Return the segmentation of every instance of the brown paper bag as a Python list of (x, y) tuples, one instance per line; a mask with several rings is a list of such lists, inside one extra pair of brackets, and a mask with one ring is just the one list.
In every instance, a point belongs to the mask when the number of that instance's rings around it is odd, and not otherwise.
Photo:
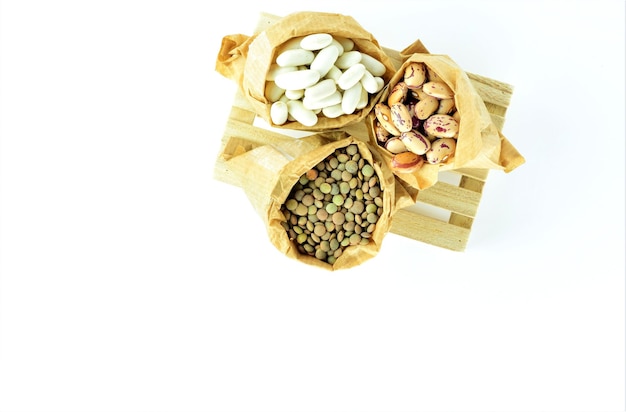
[[(461, 117), (455, 154), (442, 163), (435, 165), (426, 163), (417, 171), (410, 173), (396, 173), (397, 177), (407, 186), (407, 190), (415, 189), (422, 190), (431, 186), (438, 181), (439, 172), (464, 168), (489, 169), (503, 170), (508, 173), (525, 162), (523, 157), (495, 126), (484, 102), (473, 86), (467, 74), (447, 55), (430, 54), (424, 45), (418, 40), (399, 53), (404, 62), (380, 95), (380, 101), (385, 101), (393, 87), (402, 80), (405, 68), (412, 62), (421, 62), (438, 75), (455, 93), (455, 103)], [(373, 130), (375, 117), (373, 112), (368, 115), (367, 123), (372, 144), (378, 144)], [(378, 146), (387, 164), (391, 163), (392, 154), (382, 147)]]
[[(410, 196), (402, 187), (395, 184), (396, 180), (392, 172), (388, 169), (376, 148), (344, 132), (329, 132), (312, 135), (299, 139), (286, 140), (280, 144), (259, 146), (251, 150), (235, 150), (227, 159), (229, 170), (239, 177), (239, 186), (243, 188), (252, 205), (263, 221), (272, 244), (282, 253), (289, 257), (310, 265), (332, 271), (354, 267), (377, 255), (381, 247), (383, 239), (390, 229), (393, 213), (398, 209), (411, 203)], [(299, 252), (293, 240), (289, 238), (287, 231), (283, 224), (285, 217), (281, 209), (291, 190), (301, 176), (324, 160), (338, 148), (346, 147), (351, 144), (356, 144), (362, 157), (373, 166), (378, 177), (382, 191), (383, 212), (376, 223), (376, 229), (367, 245), (348, 246), (332, 265), (314, 257)]]
[(216, 63), (216, 71), (228, 78), (234, 80), (257, 114), (273, 127), (297, 130), (320, 131), (336, 129), (363, 120), (371, 110), (378, 95), (370, 96), (370, 102), (366, 107), (349, 115), (343, 115), (337, 118), (327, 118), (321, 115), (316, 125), (308, 127), (294, 121), (279, 125), (273, 123), (270, 116), (271, 103), (265, 96), (266, 77), (281, 45), (290, 39), (314, 33), (328, 33), (334, 36), (346, 37), (354, 41), (356, 49), (377, 59), (387, 67), (387, 72), (382, 76), (386, 85), (395, 71), (394, 65), (372, 34), (367, 31), (352, 17), (335, 13), (315, 12), (296, 12), (282, 18), (266, 29), (250, 37), (239, 34), (224, 36)]

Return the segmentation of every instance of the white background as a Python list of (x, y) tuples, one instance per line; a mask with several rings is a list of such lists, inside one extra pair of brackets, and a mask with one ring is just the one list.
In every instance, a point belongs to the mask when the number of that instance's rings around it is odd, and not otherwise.
[[(624, 1), (416, 1), (216, 2), (184, 0), (13, 1), (0, 3), (1, 73), (0, 412), (182, 411), (621, 411), (625, 409), (624, 156)], [(399, 50), (419, 38), (434, 53), (448, 54), (464, 69), (516, 86), (503, 132), (528, 161), (510, 174), (491, 172), (465, 253), (452, 252), (390, 234), (377, 257), (352, 270), (328, 273), (283, 257), (268, 241), (263, 226), (241, 189), (213, 180), (213, 167), (236, 85), (213, 71), (222, 36), (235, 33), (252, 34), (260, 11), (281, 15), (304, 9), (351, 14), (385, 46)]]

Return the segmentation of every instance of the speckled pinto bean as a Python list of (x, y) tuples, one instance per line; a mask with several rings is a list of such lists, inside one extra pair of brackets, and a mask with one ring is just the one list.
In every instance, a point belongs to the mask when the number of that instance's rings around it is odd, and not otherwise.
[(396, 103), (400, 103), (405, 101), (407, 95), (408, 89), (408, 85), (404, 82), (398, 82), (392, 89), (389, 95), (387, 100), (387, 104), (392, 105)]
[(456, 147), (456, 140), (452, 138), (443, 138), (435, 140), (431, 145), (431, 147), (426, 153), (426, 158), (429, 164), (438, 164), (444, 162), (451, 156), (454, 154)]
[(373, 127), (374, 127), (374, 132), (378, 142), (383, 144), (389, 139), (390, 135), (390, 133), (382, 126), (378, 120), (376, 120)]
[(412, 124), (413, 124), (411, 115), (407, 106), (402, 103), (393, 103), (390, 108), (392, 119), (394, 125), (401, 133), (410, 131), (412, 128)]
[(415, 105), (415, 114), (418, 119), (423, 120), (428, 119), (432, 114), (436, 112), (439, 107), (440, 103), (438, 99), (434, 97), (430, 96), (426, 96), (425, 98), (419, 101)]
[(400, 137), (392, 137), (387, 140), (385, 146), (386, 149), (393, 154), (396, 154), (409, 151), (408, 150), (408, 149)]
[(383, 103), (377, 103), (374, 107), (374, 112), (377, 119), (380, 123), (391, 135), (398, 136), (402, 133), (397, 129), (392, 120), (392, 115), (390, 107)]
[(429, 117), (424, 123), (424, 129), (426, 132), (428, 134), (435, 137), (453, 137), (458, 134), (459, 126), (456, 120), (452, 116), (444, 114), (436, 114)]
[(426, 68), (423, 63), (415, 62), (411, 62), (406, 68), (404, 74), (404, 83), (410, 88), (417, 88), (421, 87), (424, 83), (426, 79)]
[(438, 99), (449, 99), (453, 98), (454, 94), (450, 88), (446, 84), (442, 82), (437, 82), (431, 81), (423, 84), (422, 89), (425, 93)]
[[(375, 117), (374, 132), (378, 144), (392, 154), (392, 169), (397, 173), (410, 173), (418, 170), (424, 163), (439, 164), (451, 159), (455, 151), (461, 118), (456, 106), (453, 90), (438, 74), (422, 62), (410, 62), (404, 66), (402, 76), (395, 84), (391, 84), (387, 99), (379, 101), (374, 108)], [(417, 162), (416, 157), (422, 160)]]
[(408, 150), (418, 155), (423, 155), (431, 148), (431, 144), (429, 140), (419, 132), (415, 130), (409, 130), (411, 131), (403, 132), (400, 138)]
[(424, 162), (423, 157), (416, 154), (412, 152), (406, 151), (408, 152), (402, 152), (394, 155), (391, 160), (391, 167), (394, 172), (399, 173), (411, 173), (417, 170), (423, 166)]

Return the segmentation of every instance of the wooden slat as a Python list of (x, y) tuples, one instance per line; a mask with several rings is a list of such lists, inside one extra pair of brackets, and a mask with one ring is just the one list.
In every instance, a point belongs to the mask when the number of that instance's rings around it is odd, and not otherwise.
[(481, 197), (480, 193), (439, 181), (429, 188), (421, 191), (418, 194), (417, 200), (435, 206), (440, 207), (465, 216), (474, 217)]
[[(462, 175), (459, 183), (459, 187), (468, 190), (472, 191), (478, 194), (482, 194), (482, 191), (485, 183), (484, 179), (480, 180), (470, 176), (466, 175)], [(456, 213), (452, 211), (449, 218), (448, 223), (457, 226), (468, 229), (471, 229), (474, 221), (473, 217), (476, 215), (477, 210), (474, 211), (475, 215), (471, 217), (461, 213)], [(476, 208), (478, 208), (479, 204), (476, 204)]]
[(398, 210), (393, 216), (391, 228), (390, 232), (408, 238), (448, 249), (455, 251), (461, 251), (465, 249), (470, 232), (468, 229), (450, 224), (439, 220), (404, 210)]
[(231, 111), (229, 115), (229, 119), (236, 119), (238, 121), (252, 125), (256, 117), (256, 113), (252, 112), (248, 109), (233, 105)]
[(478, 193), (482, 193), (484, 187), (485, 181), (483, 180), (476, 179), (466, 175), (463, 175), (460, 180), (459, 187), (468, 190)]

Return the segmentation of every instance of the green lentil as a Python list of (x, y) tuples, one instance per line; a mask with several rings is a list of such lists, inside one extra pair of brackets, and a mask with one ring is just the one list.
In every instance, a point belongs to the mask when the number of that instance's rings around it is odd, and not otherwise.
[(286, 203), (285, 204), (286, 208), (290, 211), (294, 211), (298, 205), (298, 201), (294, 199), (288, 199)]
[(351, 235), (349, 239), (349, 243), (352, 245), (354, 245), (359, 244), (361, 240), (361, 236), (360, 235), (355, 233), (356, 234)]
[(338, 206), (339, 206), (343, 205), (345, 199), (344, 198), (341, 194), (337, 194), (333, 196), (333, 203)]
[(337, 160), (341, 163), (345, 163), (349, 161), (350, 157), (350, 156), (347, 155), (349, 154), (341, 153), (337, 155)]
[(345, 170), (350, 173), (353, 174), (357, 173), (358, 169), (358, 164), (356, 161), (352, 160), (351, 160), (347, 162), (345, 166)]
[(378, 215), (373, 213), (367, 215), (367, 222), (372, 223), (376, 223), (378, 220)]
[(299, 203), (296, 208), (295, 207), (294, 213), (299, 216), (304, 216), (307, 214), (308, 210), (308, 208), (304, 205), (300, 203)]
[(335, 263), (347, 247), (368, 243), (376, 227), (376, 223), (382, 213), (382, 191), (373, 167), (360, 155), (357, 144), (351, 144), (345, 147), (337, 149), (326, 158), (301, 176), (293, 187), (282, 208), (286, 220), (281, 223), (291, 241), (293, 240), (299, 253), (306, 254), (331, 264)]
[(362, 170), (363, 176), (367, 177), (371, 177), (374, 173), (374, 170), (372, 166), (368, 164), (367, 164), (363, 166)]
[(376, 213), (377, 209), (378, 209), (376, 205), (373, 203), (367, 204), (365, 211), (368, 213)]
[(314, 199), (314, 198), (311, 194), (307, 194), (303, 196), (302, 200), (302, 204), (308, 207), (309, 206), (313, 205)]
[(338, 169), (334, 169), (331, 173), (331, 178), (335, 181), (341, 181), (342, 179), (342, 171)]

